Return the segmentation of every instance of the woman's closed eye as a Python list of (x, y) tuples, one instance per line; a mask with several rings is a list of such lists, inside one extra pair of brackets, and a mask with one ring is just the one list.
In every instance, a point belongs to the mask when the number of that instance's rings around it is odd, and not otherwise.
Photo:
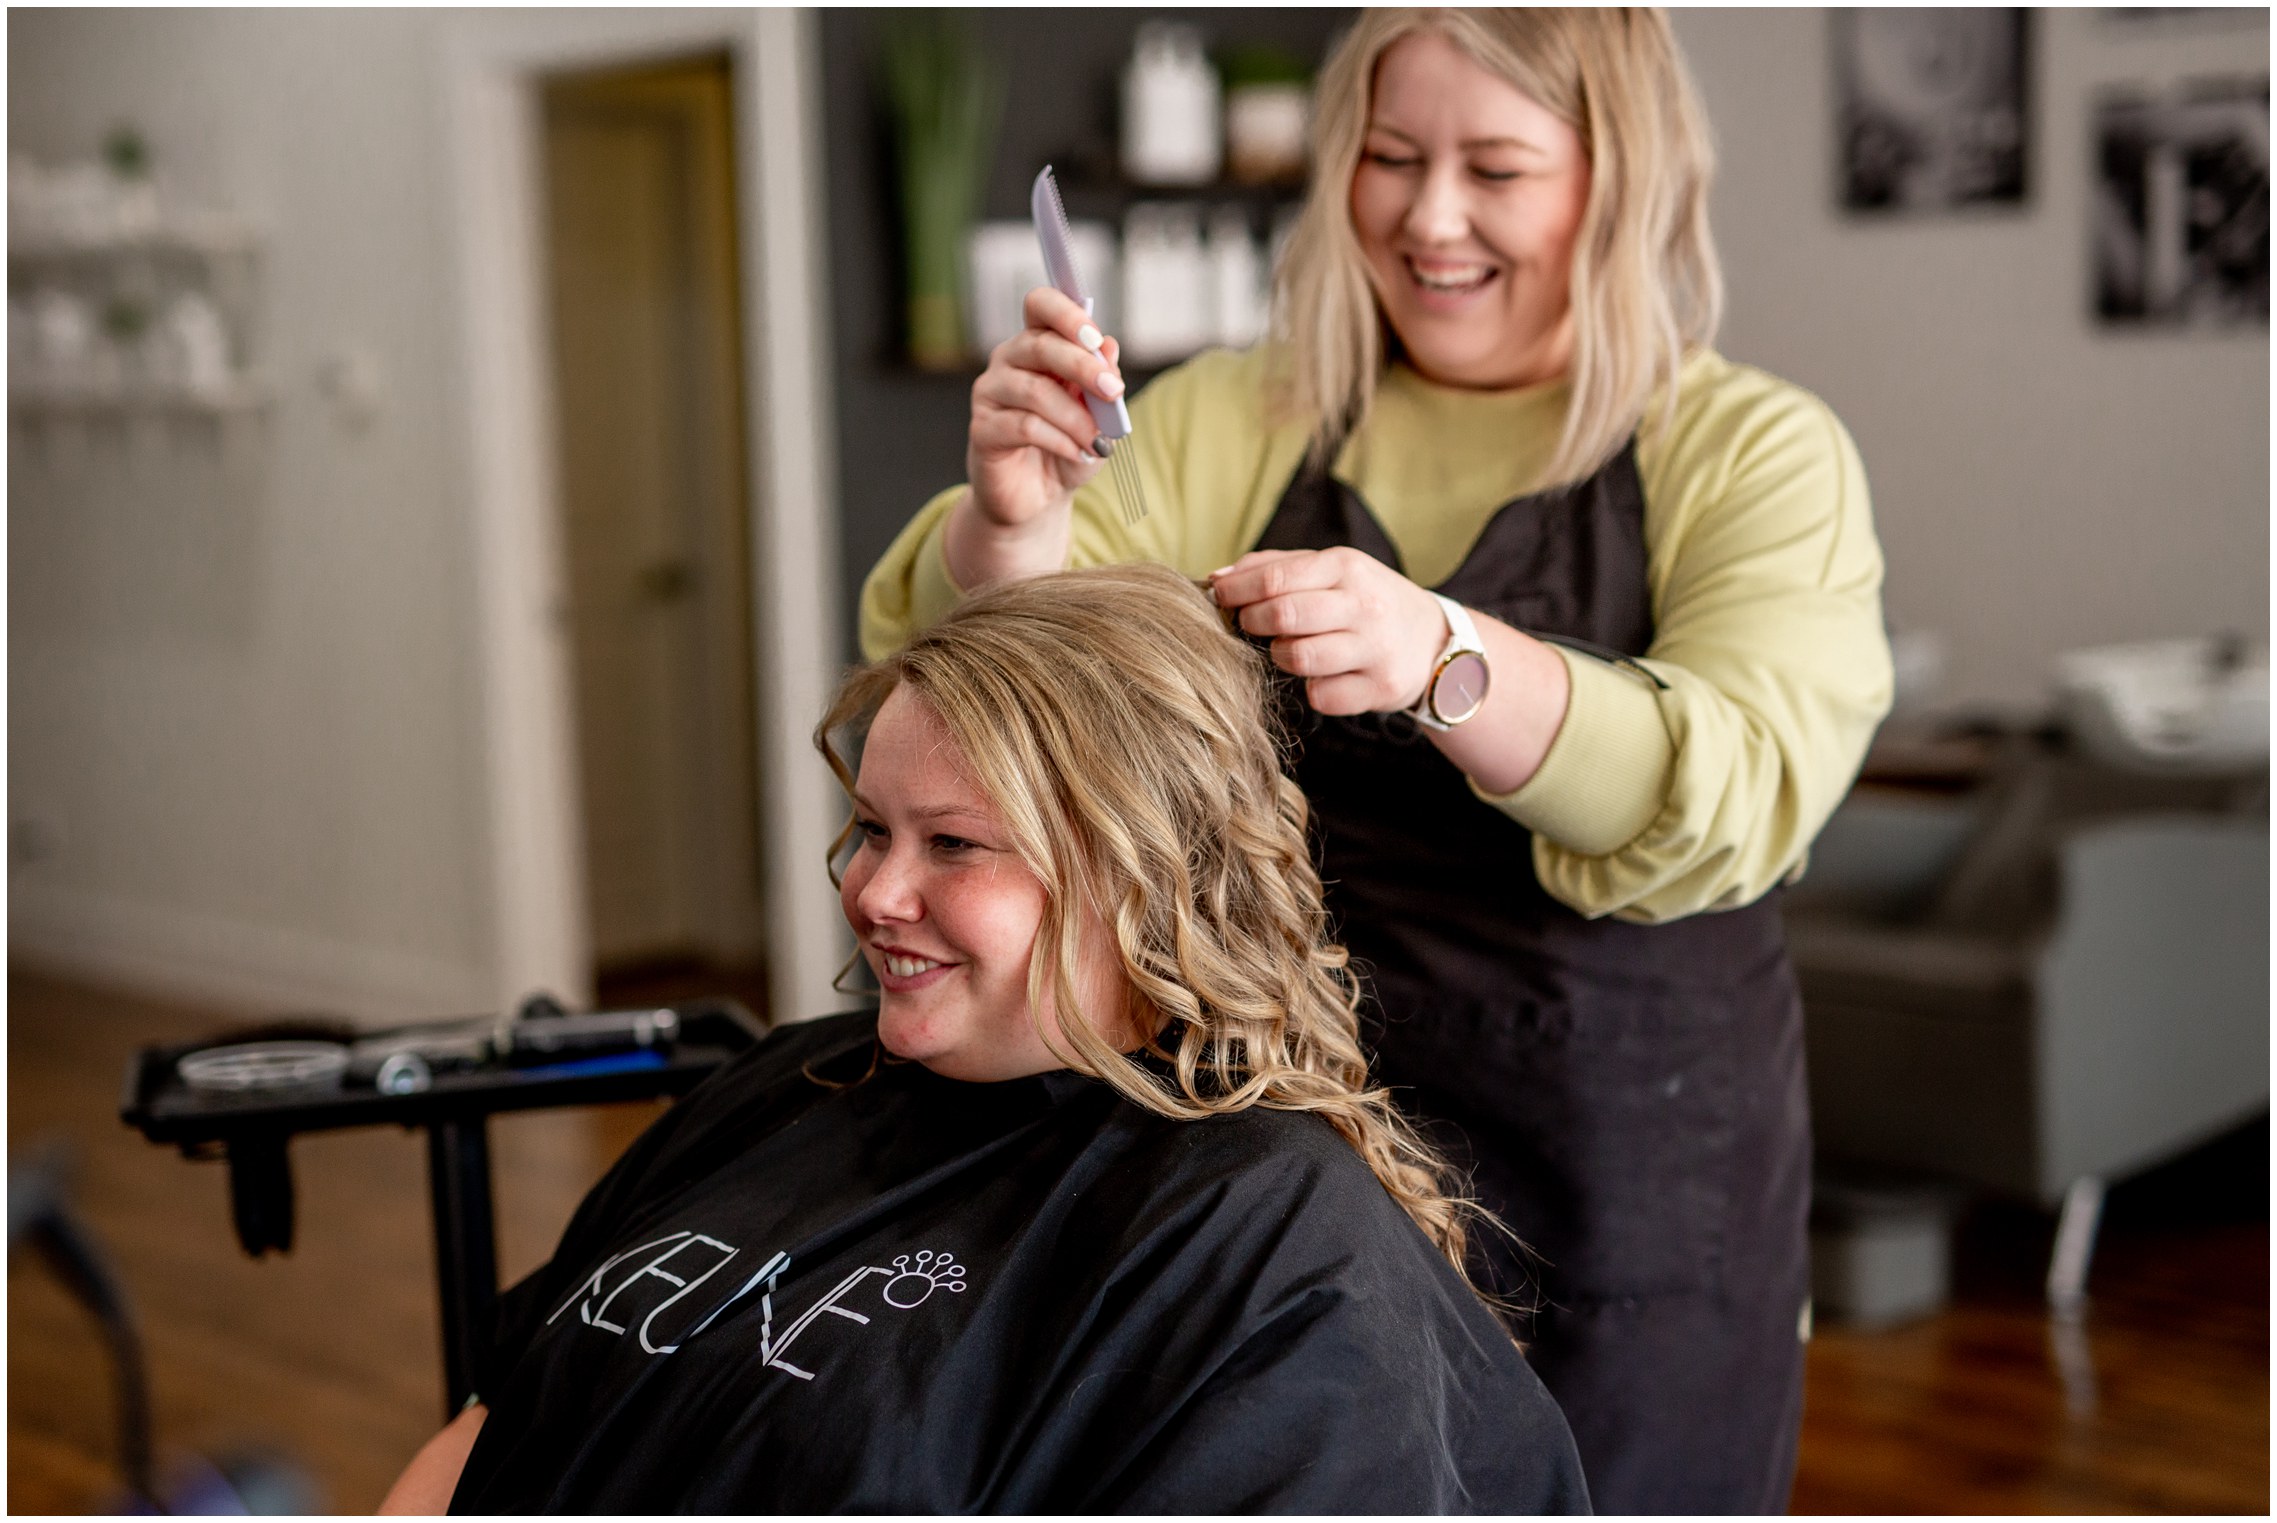
[[(928, 846), (937, 853), (951, 856), (983, 852), (991, 849), (986, 843), (947, 832), (938, 832), (927, 837)], [(856, 815), (853, 822), (855, 830), (865, 843), (883, 848), (890, 845), (892, 832), (883, 822), (866, 816)]]
[[(1367, 162), (1383, 169), (1400, 172), (1421, 169), (1424, 161), (1420, 156), (1389, 150), (1369, 150), (1364, 156)], [(1489, 184), (1504, 184), (1523, 178), (1525, 171), (1498, 166), (1471, 165), (1468, 172), (1475, 180)]]

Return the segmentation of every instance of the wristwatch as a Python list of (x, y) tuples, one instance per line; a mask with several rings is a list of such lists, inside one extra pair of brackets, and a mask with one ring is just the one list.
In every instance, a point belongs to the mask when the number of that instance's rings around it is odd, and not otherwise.
[(1425, 728), (1440, 731), (1449, 730), (1474, 716), (1482, 706), (1489, 687), (1490, 676), (1484, 650), (1472, 617), (1459, 603), (1434, 593), (1446, 617), (1451, 634), (1434, 662), (1432, 674), (1418, 702), (1406, 712)]

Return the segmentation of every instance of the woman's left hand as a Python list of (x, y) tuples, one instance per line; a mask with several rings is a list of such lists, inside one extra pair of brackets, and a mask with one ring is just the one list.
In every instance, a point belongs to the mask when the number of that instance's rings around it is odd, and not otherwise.
[[(1420, 698), (1450, 631), (1436, 597), (1382, 563), (1350, 546), (1324, 550), (1254, 551), (1209, 578), (1218, 604), (1239, 611), (1242, 629), (1271, 640), (1275, 665), (1305, 680), (1308, 702), (1327, 716), (1409, 709)], [(1489, 701), (1456, 729), (1427, 731), (1431, 743), (1491, 796), (1512, 793), (1533, 777), (1562, 727), (1571, 689), (1567, 665), (1551, 647), (1475, 609), (1470, 611), (1494, 675)]]
[(1238, 611), (1243, 630), (1270, 639), (1274, 664), (1305, 681), (1308, 702), (1321, 714), (1342, 715), (1410, 708), (1420, 696), (1449, 633), (1446, 617), (1434, 596), (1383, 563), (1354, 548), (1339, 547), (1322, 550), (1255, 550), (1209, 578), (1219, 605)]

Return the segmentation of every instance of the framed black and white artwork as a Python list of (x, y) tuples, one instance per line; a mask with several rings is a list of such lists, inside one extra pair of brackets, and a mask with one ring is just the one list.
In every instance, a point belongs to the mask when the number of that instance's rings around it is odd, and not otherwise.
[(1840, 152), (1839, 199), (1845, 209), (1857, 212), (1925, 212), (2018, 205), (2025, 198), (2029, 132), (2028, 13), (2021, 8), (1839, 10), (1831, 13)]
[(2092, 237), (2096, 312), (2105, 323), (2221, 327), (2267, 324), (2269, 316), (2269, 93), (2267, 76), (2196, 83), (2158, 94), (2111, 93), (2097, 105)]

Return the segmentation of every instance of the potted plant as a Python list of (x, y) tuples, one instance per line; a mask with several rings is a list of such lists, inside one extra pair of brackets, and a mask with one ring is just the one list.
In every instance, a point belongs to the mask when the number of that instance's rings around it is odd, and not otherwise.
[(907, 343), (910, 360), (923, 369), (955, 369), (969, 362), (961, 302), (968, 235), (978, 216), (1003, 104), (1004, 82), (1001, 68), (980, 49), (968, 18), (950, 11), (900, 12), (884, 28), (881, 81), (892, 119), (899, 187)]

